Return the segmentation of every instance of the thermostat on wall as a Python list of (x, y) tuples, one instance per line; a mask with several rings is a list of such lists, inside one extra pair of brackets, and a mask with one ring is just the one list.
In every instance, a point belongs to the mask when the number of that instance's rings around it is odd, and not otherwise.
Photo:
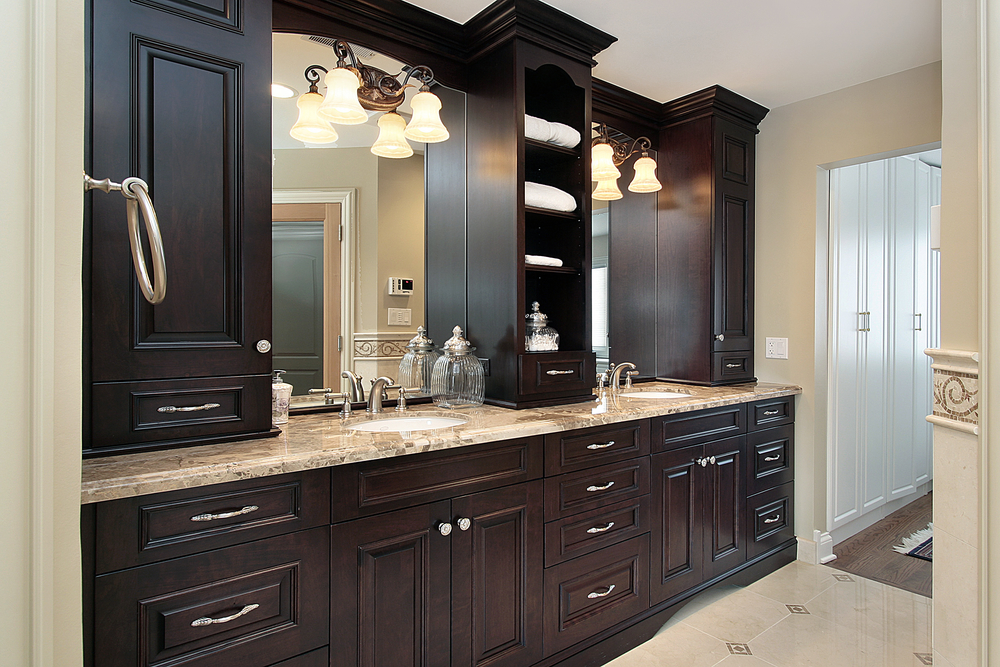
[(388, 280), (388, 295), (413, 295), (413, 279), (399, 278), (390, 277)]

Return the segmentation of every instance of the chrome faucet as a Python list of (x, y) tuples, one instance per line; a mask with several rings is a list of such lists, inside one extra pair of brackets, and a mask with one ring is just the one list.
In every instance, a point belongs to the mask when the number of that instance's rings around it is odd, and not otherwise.
[[(609, 367), (610, 375), (608, 382), (608, 385), (612, 392), (618, 391), (620, 388), (620, 377), (623, 370), (628, 369), (631, 371), (637, 370), (635, 364), (631, 362), (623, 362), (615, 366)], [(627, 388), (631, 388), (631, 377), (632, 373), (631, 372), (626, 375)]]
[(361, 402), (365, 401), (364, 389), (362, 383), (362, 376), (356, 374), (349, 370), (344, 370), (341, 375), (341, 377), (349, 380), (350, 384), (351, 402)]
[(387, 389), (399, 389), (400, 387), (394, 384), (394, 380), (386, 376), (381, 376), (372, 381), (367, 404), (366, 412), (375, 414), (383, 412), (382, 401)]

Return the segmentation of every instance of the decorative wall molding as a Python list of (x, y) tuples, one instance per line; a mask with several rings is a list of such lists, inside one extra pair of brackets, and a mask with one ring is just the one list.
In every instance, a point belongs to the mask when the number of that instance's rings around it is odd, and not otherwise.
[(927, 349), (924, 353), (932, 358), (932, 368), (934, 373), (933, 398), (933, 413), (926, 418), (931, 424), (978, 435), (979, 413), (979, 352), (938, 349)]
[(353, 352), (355, 361), (362, 360), (391, 359), (401, 359), (406, 352), (406, 345), (418, 333), (413, 332), (354, 332), (354, 347)]

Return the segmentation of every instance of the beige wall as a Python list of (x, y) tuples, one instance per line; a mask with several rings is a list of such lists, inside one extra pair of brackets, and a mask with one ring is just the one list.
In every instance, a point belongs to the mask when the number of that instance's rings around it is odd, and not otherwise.
[[(414, 331), (418, 325), (426, 325), (424, 311), (425, 282), (424, 275), (424, 155), (416, 154), (406, 159), (380, 159), (378, 169), (378, 263), (377, 274), (379, 317), (377, 330), (382, 331)], [(414, 294), (410, 296), (388, 296), (387, 281), (390, 276), (415, 279)], [(387, 311), (389, 307), (411, 309), (411, 325), (407, 327), (387, 326)]]
[[(355, 309), (355, 332), (391, 331), (387, 324), (387, 307), (412, 308), (412, 326), (401, 329), (409, 332), (423, 322), (424, 287), (423, 234), (423, 154), (401, 160), (375, 157), (367, 148), (311, 148), (303, 150), (274, 150), (273, 187), (277, 189), (358, 188), (358, 260), (356, 270), (357, 289)], [(417, 290), (412, 297), (387, 297), (387, 280), (390, 276), (414, 278)]]
[[(941, 63), (935, 63), (771, 110), (760, 126), (757, 157), (755, 370), (760, 381), (791, 382), (804, 387), (796, 407), (796, 535), (811, 539), (813, 529), (825, 529), (826, 473), (825, 377), (817, 377), (817, 359), (825, 350), (825, 315), (817, 327), (817, 316), (825, 313), (825, 285), (817, 296), (817, 260), (825, 262), (825, 228), (817, 228), (817, 190), (818, 166), (935, 142), (941, 139)], [(764, 337), (788, 337), (789, 360), (764, 359)], [(821, 275), (825, 275), (825, 264), (820, 264)]]
[[(0, 284), (0, 315), (0, 362), (8, 379), (4, 400), (3, 436), (0, 440), (0, 542), (0, 664), (69, 667), (81, 664), (81, 585), (79, 536), (81, 393), (81, 248), (84, 82), (84, 4), (78, 0), (13, 0), (5, 3), (0, 38), (5, 46), (5, 86), (9, 92), (0, 99), (0, 148), (4, 157), (0, 164)], [(121, 180), (127, 174), (103, 174)]]

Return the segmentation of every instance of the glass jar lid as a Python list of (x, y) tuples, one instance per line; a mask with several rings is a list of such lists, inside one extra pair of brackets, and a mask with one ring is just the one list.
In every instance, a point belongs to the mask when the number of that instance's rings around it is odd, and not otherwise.
[(408, 350), (419, 351), (429, 351), (434, 349), (433, 341), (426, 336), (426, 330), (423, 326), (419, 326), (417, 330), (418, 334), (410, 340), (406, 347)]
[(532, 303), (532, 311), (525, 316), (527, 323), (528, 330), (539, 329), (546, 327), (548, 322), (548, 316), (540, 311), (539, 303), (536, 301)]
[(444, 351), (449, 354), (466, 354), (475, 349), (462, 335), (463, 331), (460, 326), (453, 327), (453, 336), (444, 343)]

